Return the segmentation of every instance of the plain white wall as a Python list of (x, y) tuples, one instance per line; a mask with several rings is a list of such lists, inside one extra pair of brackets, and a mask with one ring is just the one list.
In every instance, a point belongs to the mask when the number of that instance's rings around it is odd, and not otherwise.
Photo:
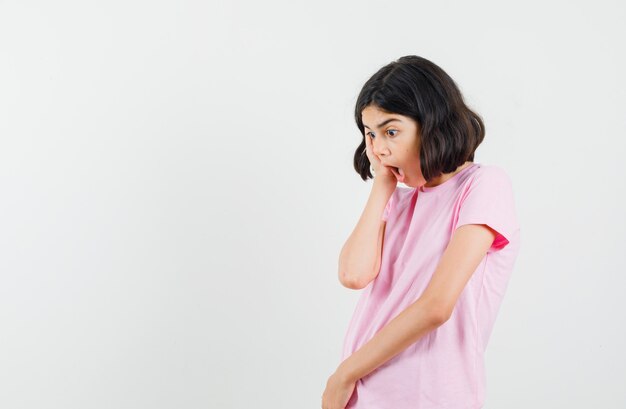
[(361, 138), (353, 119), (354, 102), (362, 84), (379, 68), (402, 55), (417, 54), (432, 60), (454, 77), (469, 104), (485, 119), (487, 135), (474, 161), (504, 166), (513, 180), (524, 242), (487, 351), (487, 409), (625, 407), (626, 360), (624, 239), (626, 198), (624, 163), (626, 128), (626, 56), (624, 50), (626, 7), (619, 1), (447, 2), (207, 2), (124, 1), (0, 1), (0, 408), (318, 408), (327, 378), (336, 369), (345, 332), (359, 293), (342, 287), (337, 280), (337, 256), (364, 207), (372, 182), (363, 183), (352, 168), (352, 156)]

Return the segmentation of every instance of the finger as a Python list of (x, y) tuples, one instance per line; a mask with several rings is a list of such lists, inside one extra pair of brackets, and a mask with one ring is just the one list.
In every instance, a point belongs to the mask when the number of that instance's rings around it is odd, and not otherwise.
[(374, 154), (372, 141), (369, 136), (366, 136), (366, 151), (367, 155), (370, 160), (370, 161), (374, 161), (377, 159), (375, 154)]

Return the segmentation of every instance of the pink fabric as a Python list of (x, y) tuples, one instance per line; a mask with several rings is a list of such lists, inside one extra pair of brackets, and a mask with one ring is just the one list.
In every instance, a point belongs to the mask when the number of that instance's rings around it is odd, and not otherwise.
[(520, 247), (520, 229), (517, 218), (511, 181), (507, 173), (499, 166), (474, 163), (440, 185), (432, 187), (412, 188), (398, 186), (388, 202), (382, 220), (387, 220), (380, 273), (361, 293), (345, 337), (341, 362), (366, 343), (391, 320), (417, 300), (428, 284), (455, 229), (463, 224), (487, 224), (498, 232), (497, 238), (464, 288), (449, 320), (358, 381), (346, 409), (481, 409), (484, 403), (486, 388), (484, 353)]

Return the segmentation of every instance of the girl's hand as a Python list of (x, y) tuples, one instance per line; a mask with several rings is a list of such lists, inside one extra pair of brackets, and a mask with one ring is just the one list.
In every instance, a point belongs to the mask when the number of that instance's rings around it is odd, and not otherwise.
[(373, 147), (370, 136), (366, 134), (365, 136), (366, 148), (366, 154), (375, 173), (375, 178), (380, 178), (390, 182), (395, 186), (397, 184), (397, 180), (395, 176), (389, 168), (381, 163), (380, 159), (377, 156), (373, 151)]
[(351, 397), (355, 388), (356, 382), (343, 377), (340, 372), (335, 372), (330, 377), (327, 382), (326, 388), (322, 396), (322, 409), (344, 409)]

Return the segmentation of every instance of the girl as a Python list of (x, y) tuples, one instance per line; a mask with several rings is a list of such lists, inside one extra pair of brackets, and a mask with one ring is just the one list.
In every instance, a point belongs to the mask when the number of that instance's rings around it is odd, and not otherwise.
[(322, 399), (322, 409), (481, 409), (485, 399), (485, 376), (484, 353), (520, 247), (520, 229), (516, 214), (511, 180), (501, 167), (474, 162), (474, 152), (484, 139), (485, 129), (482, 119), (466, 106), (454, 81), (437, 65), (419, 56), (404, 56), (384, 67), (365, 83), (356, 103), (355, 118), (363, 139), (355, 153), (354, 166), (363, 180), (374, 178), (371, 194), (356, 227), (342, 248), (339, 261), (339, 280), (347, 288), (363, 289), (345, 337), (340, 365), (329, 378)]

